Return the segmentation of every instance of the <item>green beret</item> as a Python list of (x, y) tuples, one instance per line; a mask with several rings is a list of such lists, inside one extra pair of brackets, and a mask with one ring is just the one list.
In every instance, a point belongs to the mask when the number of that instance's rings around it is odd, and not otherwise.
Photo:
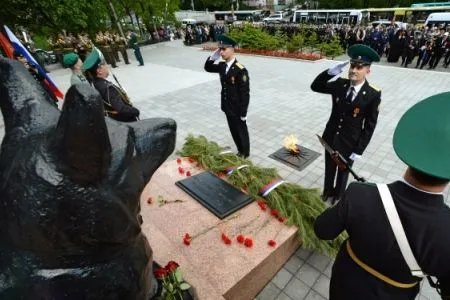
[(65, 54), (63, 57), (63, 65), (66, 67), (70, 68), (76, 64), (79, 58), (80, 57), (76, 54), (72, 52), (72, 53)]
[(81, 68), (83, 71), (87, 71), (96, 68), (100, 64), (102, 60), (96, 48), (93, 48), (89, 55), (86, 58), (84, 62), (81, 67)]
[(393, 136), (393, 143), (394, 149), (399, 158), (407, 165), (424, 173), (438, 178), (450, 180), (450, 92), (446, 92), (429, 97), (419, 102), (406, 111), (398, 123)]
[(347, 51), (348, 55), (351, 59), (351, 63), (361, 64), (365, 65), (369, 65), (373, 62), (378, 62), (380, 61), (380, 57), (376, 51), (375, 51), (371, 48), (365, 45), (361, 44), (356, 44), (350, 47), (349, 47)]
[(233, 48), (237, 45), (237, 42), (231, 38), (226, 36), (227, 35), (220, 34), (222, 35), (218, 35), (217, 39), (219, 43), (219, 47), (230, 48), (230, 47)]

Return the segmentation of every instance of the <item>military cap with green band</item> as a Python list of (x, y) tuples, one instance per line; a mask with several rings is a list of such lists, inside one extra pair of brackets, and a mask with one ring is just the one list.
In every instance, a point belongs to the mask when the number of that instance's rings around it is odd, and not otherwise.
[(98, 65), (102, 62), (102, 58), (100, 56), (98, 52), (95, 48), (93, 48), (89, 55), (86, 58), (84, 62), (81, 67), (81, 68), (83, 71), (87, 71), (98, 67)]
[(365, 45), (361, 44), (357, 44), (348, 48), (347, 53), (350, 58), (352, 59), (349, 61), (353, 64), (369, 65), (373, 62), (379, 62), (380, 60), (380, 56), (371, 48)]
[(234, 48), (237, 44), (237, 42), (231, 38), (225, 35), (221, 34), (222, 35), (218, 35), (217, 39), (219, 44), (219, 47), (230, 48)]
[(63, 65), (66, 67), (70, 68), (75, 65), (78, 61), (79, 57), (78, 55), (72, 52), (72, 53), (65, 54), (63, 58)]
[(396, 127), (393, 138), (393, 143), (394, 149), (398, 157), (407, 165), (426, 174), (442, 179), (446, 179), (450, 180), (450, 91), (445, 93), (437, 94), (421, 101), (414, 105), (404, 113)]

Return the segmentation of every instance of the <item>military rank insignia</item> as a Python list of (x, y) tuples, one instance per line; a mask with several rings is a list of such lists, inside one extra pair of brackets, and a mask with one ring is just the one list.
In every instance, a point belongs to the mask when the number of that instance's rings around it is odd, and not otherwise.
[(360, 109), (357, 107), (356, 107), (353, 112), (353, 116), (354, 118), (357, 117), (360, 112)]

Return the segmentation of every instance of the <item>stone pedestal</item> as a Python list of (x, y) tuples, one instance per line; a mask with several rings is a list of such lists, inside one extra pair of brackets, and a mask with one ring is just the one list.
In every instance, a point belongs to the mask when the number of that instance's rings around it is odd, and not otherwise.
[[(194, 287), (195, 298), (208, 300), (213, 299), (253, 299), (278, 271), (300, 244), (297, 234), (297, 228), (284, 225), (275, 218), (271, 216), (269, 211), (262, 211), (255, 202), (251, 203), (224, 220), (220, 220), (195, 200), (179, 188), (175, 186), (175, 182), (186, 177), (187, 170), (193, 175), (204, 171), (193, 164), (189, 163), (187, 159), (182, 159), (181, 165), (174, 161), (169, 161), (163, 164), (152, 177), (151, 181), (145, 188), (141, 197), (141, 206), (143, 221), (142, 229), (154, 251), (154, 260), (161, 265), (165, 265), (170, 259), (179, 263), (185, 279)], [(253, 239), (253, 247), (249, 248), (237, 242), (236, 237), (240, 233)], [(188, 247), (183, 242), (184, 233), (188, 233), (194, 238)], [(232, 239), (232, 245), (226, 245), (221, 238), (222, 231)], [(268, 241), (272, 239), (278, 243), (275, 248), (269, 246)], [(158, 200), (169, 201), (161, 207)], [(180, 174), (179, 167), (183, 168), (185, 174)], [(152, 204), (147, 202), (151, 196)], [(183, 202), (171, 202), (179, 199)], [(216, 225), (226, 220), (230, 221)], [(197, 237), (200, 232), (205, 232)]]

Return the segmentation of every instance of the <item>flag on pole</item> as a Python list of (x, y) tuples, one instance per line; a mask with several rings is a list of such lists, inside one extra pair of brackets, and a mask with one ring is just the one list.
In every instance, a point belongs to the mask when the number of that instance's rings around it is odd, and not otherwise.
[(13, 59), (13, 55), (14, 49), (7, 37), (2, 33), (4, 32), (0, 32), (0, 46), (3, 50), (5, 54), (8, 58)]
[(44, 83), (49, 89), (55, 97), (62, 99), (64, 98), (64, 95), (59, 89), (51, 78), (38, 63), (34, 58), (22, 44), (20, 41), (6, 25), (3, 26), (7, 35), (15, 50), (22, 54), (26, 58), (28, 62), (33, 64), (41, 75), (45, 77)]

